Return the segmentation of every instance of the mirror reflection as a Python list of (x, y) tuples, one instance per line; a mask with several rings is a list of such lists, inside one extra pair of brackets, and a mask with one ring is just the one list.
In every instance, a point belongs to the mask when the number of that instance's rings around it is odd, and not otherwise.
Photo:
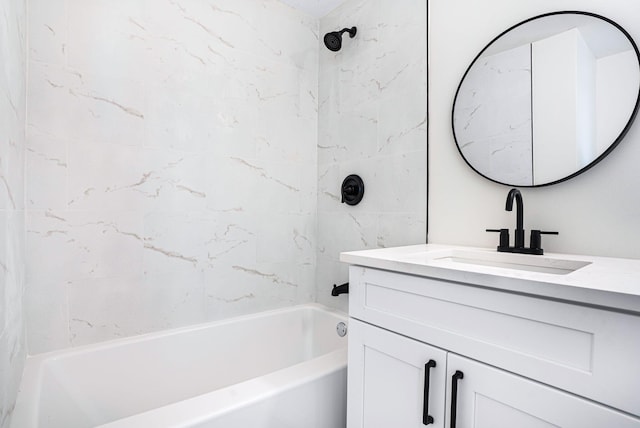
[(533, 18), (511, 28), (492, 41), (474, 60), (462, 79), (454, 101), (452, 121), (455, 140), (464, 159), (475, 171), (493, 181), (514, 186), (540, 186), (560, 182), (581, 173), (606, 156), (624, 136), (637, 112), (640, 89), (640, 61), (637, 48), (630, 36), (619, 26), (606, 18), (583, 12), (559, 12)]

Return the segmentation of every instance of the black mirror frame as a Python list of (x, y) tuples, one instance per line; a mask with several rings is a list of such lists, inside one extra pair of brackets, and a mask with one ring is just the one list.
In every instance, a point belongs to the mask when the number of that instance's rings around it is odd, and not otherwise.
[[(462, 84), (473, 66), (486, 50), (497, 40), (512, 30), (531, 21), (554, 15), (571, 14), (575, 14), (589, 16), (600, 19), (612, 25), (625, 35), (631, 44), (635, 52), (640, 68), (640, 52), (635, 42), (629, 33), (621, 26), (614, 21), (601, 15), (584, 11), (556, 11), (538, 15), (520, 22), (510, 27), (491, 40), (475, 57), (465, 72), (458, 85), (453, 102), (451, 116), (451, 127), (458, 152), (467, 165), (478, 174), (486, 179), (499, 184), (512, 187), (514, 184), (500, 182), (484, 175), (471, 165), (462, 152), (456, 136), (454, 122), (454, 115), (456, 103)], [(577, 176), (587, 171), (604, 159), (625, 137), (632, 125), (638, 113), (640, 106), (640, 88), (639, 88), (634, 108), (625, 126), (619, 135), (601, 155), (579, 170), (563, 178), (550, 182), (541, 184), (527, 185), (517, 184), (518, 187), (527, 188), (543, 187), (561, 183)]]

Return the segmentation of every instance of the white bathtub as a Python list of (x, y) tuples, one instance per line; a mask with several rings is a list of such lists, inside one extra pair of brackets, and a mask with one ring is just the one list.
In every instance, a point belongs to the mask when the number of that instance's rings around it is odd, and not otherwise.
[(12, 423), (13, 428), (75, 428), (100, 426), (106, 428), (216, 427), (233, 428), (344, 428), (346, 417), (346, 338), (336, 334), (336, 323), (348, 321), (344, 315), (319, 305), (303, 305), (296, 307), (98, 344), (28, 358)]

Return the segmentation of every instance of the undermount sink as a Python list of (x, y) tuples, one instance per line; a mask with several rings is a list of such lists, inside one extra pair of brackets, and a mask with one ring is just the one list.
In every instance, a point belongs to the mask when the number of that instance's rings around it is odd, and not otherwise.
[(480, 250), (452, 249), (448, 250), (422, 254), (418, 253), (406, 256), (407, 261), (419, 261), (430, 266), (460, 269), (464, 269), (464, 265), (486, 266), (505, 269), (561, 275), (567, 275), (592, 263), (584, 261), (561, 259), (553, 257), (484, 251)]

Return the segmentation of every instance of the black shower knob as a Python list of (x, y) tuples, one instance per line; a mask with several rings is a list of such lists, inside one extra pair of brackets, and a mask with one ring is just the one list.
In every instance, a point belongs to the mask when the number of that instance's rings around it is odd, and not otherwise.
[(362, 200), (364, 193), (364, 181), (357, 175), (353, 174), (346, 177), (343, 182), (341, 188), (342, 203), (345, 203), (349, 205), (356, 205)]

